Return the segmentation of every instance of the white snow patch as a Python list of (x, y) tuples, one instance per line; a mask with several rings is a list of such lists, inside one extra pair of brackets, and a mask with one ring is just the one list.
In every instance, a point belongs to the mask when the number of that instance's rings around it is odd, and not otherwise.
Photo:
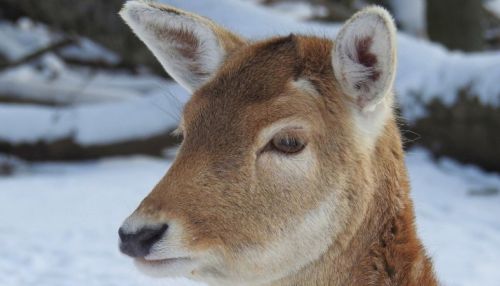
[[(500, 265), (500, 176), (496, 174), (487, 174), (475, 167), (462, 165), (446, 159), (433, 164), (429, 153), (423, 150), (418, 149), (409, 152), (407, 160), (412, 188), (412, 195), (416, 212), (418, 231), (424, 242), (429, 254), (433, 259), (438, 276), (443, 285), (450, 286), (480, 285), (497, 286), (500, 278), (500, 273), (497, 269)], [(477, 194), (482, 190), (492, 190), (492, 194), (487, 192), (482, 195)]]
[(420, 36), (424, 35), (426, 30), (426, 0), (414, 0), (410, 1), (404, 0), (391, 0), (390, 3), (395, 15), (394, 16), (399, 24), (400, 23), (403, 29), (408, 32), (415, 35)]
[(149, 285), (161, 285), (190, 286), (199, 285), (183, 279), (164, 281), (150, 279), (139, 273), (133, 265), (132, 261), (119, 253), (117, 230), (123, 219), (130, 213), (169, 166), (169, 162), (141, 157), (128, 158), (73, 164), (40, 164), (34, 165), (13, 177), (0, 177), (0, 286), (20, 286), (41, 285), (45, 286), (92, 285), (126, 286)]
[[(0, 54), (4, 55), (9, 61), (17, 60), (25, 56), (63, 39), (63, 35), (50, 30), (46, 25), (34, 22), (30, 19), (26, 18), (22, 18), (15, 23), (0, 20)], [(77, 37), (76, 43), (61, 49), (61, 54), (66, 57), (86, 61), (84, 60), (101, 61), (112, 64), (118, 63), (120, 59), (116, 54), (84, 37)]]
[(323, 17), (329, 14), (325, 6), (315, 5), (309, 2), (305, 2), (299, 1), (301, 2), (280, 2), (274, 3), (268, 6), (270, 9), (274, 10), (279, 13), (285, 14), (286, 16), (291, 17), (298, 20), (309, 20), (315, 17)]
[[(117, 244), (117, 230), (120, 225), (163, 175), (170, 165), (169, 161), (144, 157), (127, 157), (82, 163), (47, 163), (25, 166), (12, 177), (0, 177), (0, 286), (36, 285), (135, 285), (192, 286), (200, 284), (184, 280), (152, 280), (143, 276), (134, 268), (130, 259), (119, 254)], [(496, 286), (500, 280), (500, 272), (496, 270), (500, 264), (500, 195), (480, 196), (470, 196), (471, 190), (485, 188), (500, 189), (500, 176), (482, 172), (476, 168), (464, 166), (445, 159), (435, 164), (427, 152), (420, 150), (409, 151), (407, 162), (412, 185), (416, 211), (418, 231), (434, 261), (439, 279), (447, 286)]]
[(49, 31), (44, 25), (35, 23), (29, 19), (23, 18), (16, 23), (12, 23), (0, 20), (0, 53), (10, 60), (16, 60), (41, 48), (47, 46), (55, 40), (60, 38), (59, 36)]
[(493, 12), (500, 20), (500, 0), (490, 0), (485, 3), (485, 7), (490, 11)]
[(4, 97), (12, 97), (50, 102), (64, 105), (86, 103), (113, 102), (125, 100), (141, 96), (148, 93), (160, 90), (168, 82), (156, 76), (146, 74), (136, 75), (118, 71), (110, 72), (80, 68), (71, 68), (65, 65), (59, 58), (52, 54), (46, 54), (35, 64), (23, 65), (0, 73), (0, 94)]
[(10, 104), (0, 105), (0, 140), (16, 143), (31, 143), (39, 141), (49, 142), (60, 139), (71, 138), (81, 145), (98, 145), (136, 139), (147, 138), (154, 135), (164, 134), (177, 124), (178, 118), (182, 105), (187, 98), (187, 94), (177, 85), (170, 83), (150, 94), (116, 102), (108, 102), (97, 104), (78, 105), (67, 107), (55, 107), (21, 104)]
[(107, 63), (114, 64), (118, 63), (120, 60), (119, 56), (107, 49), (95, 43), (88, 39), (84, 38), (80, 38), (78, 44), (67, 47), (61, 50), (61, 54), (66, 58), (76, 59), (83, 61), (102, 61)]

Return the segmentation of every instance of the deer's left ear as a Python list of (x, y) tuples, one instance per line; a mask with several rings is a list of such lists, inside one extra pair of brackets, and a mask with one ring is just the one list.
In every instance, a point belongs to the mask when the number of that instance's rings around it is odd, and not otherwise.
[(372, 6), (357, 13), (345, 23), (337, 36), (332, 54), (332, 62), (335, 76), (343, 92), (354, 100), (355, 104), (362, 110), (374, 108), (386, 95), (390, 94), (395, 75), (396, 59), (396, 29), (392, 18), (386, 10), (380, 7)]

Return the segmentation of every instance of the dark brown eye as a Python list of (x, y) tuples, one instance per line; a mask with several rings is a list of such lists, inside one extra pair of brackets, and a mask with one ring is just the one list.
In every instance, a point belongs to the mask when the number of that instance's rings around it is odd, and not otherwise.
[(303, 150), (305, 146), (305, 145), (300, 139), (293, 137), (285, 136), (283, 137), (275, 137), (271, 142), (273, 148), (278, 151), (287, 154), (292, 154), (297, 153)]

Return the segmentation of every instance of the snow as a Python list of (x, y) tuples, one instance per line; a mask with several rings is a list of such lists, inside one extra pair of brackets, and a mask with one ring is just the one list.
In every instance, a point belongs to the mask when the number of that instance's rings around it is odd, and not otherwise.
[(426, 28), (426, 0), (414, 0), (410, 1), (404, 0), (390, 0), (390, 4), (394, 13), (394, 16), (401, 25), (404, 30), (414, 35), (421, 35), (425, 34)]
[(500, 20), (500, 0), (490, 0), (485, 3), (485, 7), (490, 11), (493, 12)]
[(461, 165), (447, 159), (433, 164), (428, 153), (422, 150), (409, 151), (407, 163), (409, 168), (417, 219), (418, 231), (429, 253), (432, 257), (439, 277), (445, 286), (480, 285), (499, 285), (500, 274), (498, 270), (500, 262), (500, 175), (488, 175), (474, 167)]
[(72, 45), (63, 49), (62, 49), (61, 53), (65, 58), (69, 58), (84, 61), (97, 61), (101, 60), (107, 63), (114, 64), (119, 63), (120, 59), (116, 54), (95, 43), (90, 40), (82, 37), (79, 41), (78, 45)]
[(4, 95), (15, 94), (17, 98), (45, 101), (48, 105), (22, 104), (0, 104), (0, 122), (8, 122), (12, 124), (0, 124), (0, 140), (12, 143), (32, 143), (40, 141), (50, 142), (70, 138), (80, 145), (99, 145), (149, 137), (167, 132), (177, 124), (179, 113), (188, 97), (187, 93), (175, 83), (147, 74), (132, 75), (127, 73), (98, 71), (69, 68), (55, 55), (47, 54), (35, 64), (23, 65), (0, 74), (0, 94)]
[[(48, 53), (33, 62), (8, 69), (0, 74), (0, 94), (3, 98), (30, 101), (35, 103), (31, 104), (8, 103), (0, 105), (0, 122), (7, 122), (11, 124), (0, 124), (0, 141), (16, 144), (21, 143), (50, 142), (63, 139), (71, 139), (80, 146), (105, 144), (152, 137), (172, 130), (177, 123), (179, 113), (188, 97), (186, 92), (175, 83), (147, 73), (138, 74), (116, 71), (107, 71), (84, 68), (70, 67), (54, 53)], [(44, 25), (34, 23), (24, 18), (15, 24), (0, 22), (0, 50), (8, 59), (15, 60), (46, 46), (62, 37), (49, 31)], [(60, 53), (65, 57), (82, 60), (100, 60), (110, 63), (115, 63), (119, 60), (118, 56), (85, 38), (81, 38), (77, 44), (65, 48)]]
[[(153, 280), (142, 275), (134, 267), (131, 260), (119, 254), (117, 243), (117, 230), (120, 224), (164, 174), (170, 165), (168, 160), (145, 157), (120, 158), (76, 163), (47, 163), (28, 165), (24, 163), (12, 177), (0, 177), (0, 286), (59, 285), (142, 285), (189, 286), (202, 285), (186, 280)], [(434, 163), (427, 152), (419, 149), (410, 151), (407, 160), (413, 189), (417, 218), (418, 231), (434, 261), (439, 278), (447, 286), (496, 286), (500, 280), (500, 273), (497, 269), (500, 264), (500, 195), (470, 195), (471, 190), (490, 188), (500, 189), (500, 176), (484, 173), (475, 168), (461, 165), (448, 160)]]
[(56, 34), (50, 33), (44, 25), (40, 24), (36, 24), (29, 19), (23, 18), (14, 24), (4, 21), (0, 21), (0, 46), (0, 53), (10, 60), (16, 60), (39, 49), (49, 45), (54, 41), (59, 38)]
[[(63, 39), (63, 35), (50, 30), (46, 25), (34, 22), (27, 18), (22, 18), (15, 23), (12, 23), (4, 21), (0, 21), (0, 48), (0, 53), (10, 60), (17, 60), (27, 55)], [(118, 62), (119, 58), (116, 54), (84, 37), (78, 37), (76, 43), (62, 49), (60, 54), (71, 59), (101, 61), (112, 64)]]
[[(0, 286), (11, 286), (48, 285), (52, 286), (65, 285), (164, 285), (146, 278), (137, 272), (130, 261), (118, 253), (117, 242), (117, 227), (138, 201), (164, 172), (169, 165), (168, 161), (137, 157), (75, 164), (40, 164), (23, 168), (22, 172), (12, 177), (0, 177)], [(181, 280), (169, 283), (171, 285), (195, 285)]]
[[(148, 74), (133, 74), (117, 71), (112, 72), (69, 67), (56, 55), (49, 53), (32, 63), (10, 69), (0, 74), (0, 94), (5, 98), (12, 97), (46, 104), (0, 104), (0, 122), (8, 122), (12, 124), (0, 124), (0, 140), (12, 143), (34, 143), (40, 141), (50, 142), (69, 138), (81, 145), (99, 145), (149, 137), (162, 134), (172, 129), (177, 123), (179, 113), (188, 96), (182, 88), (173, 82)], [(109, 55), (97, 45), (85, 44), (89, 53), (82, 53), (88, 59), (97, 57), (90, 52), (102, 52), (107, 60), (113, 60), (114, 54)], [(76, 52), (80, 48), (74, 47)]]
[[(97, 145), (143, 138), (147, 138), (153, 135), (159, 135), (171, 130), (178, 120), (178, 113), (187, 97), (186, 93), (177, 85), (170, 84), (162, 87), (163, 89), (151, 94), (116, 102), (108, 102), (97, 104), (80, 105), (67, 107), (56, 107), (22, 104), (12, 104), (0, 105), (0, 122), (11, 122), (11, 124), (0, 124), (0, 140), (16, 143), (36, 142), (40, 140), (51, 142), (59, 139), (72, 138), (82, 146), (91, 145)], [(184, 97), (174, 98), (172, 94), (184, 95)], [(17, 118), (13, 123), (12, 118)], [(178, 110), (175, 114), (173, 110)]]
[[(267, 7), (279, 13), (285, 14), (289, 17), (299, 20), (309, 20), (315, 17), (323, 17), (329, 14), (325, 6), (315, 5), (309, 2), (295, 1), (293, 2), (281, 2), (271, 3), (267, 4)], [(259, 3), (259, 1), (251, 0), (244, 0), (255, 3)]]
[[(57, 107), (28, 105), (0, 104), (0, 121), (15, 123), (0, 125), (0, 140), (17, 143), (24, 142), (51, 141), (71, 137), (81, 144), (103, 144), (136, 138), (150, 137), (173, 128), (177, 121), (176, 117), (187, 97), (187, 93), (174, 83), (148, 74), (137, 75), (69, 67), (57, 55), (50, 53), (38, 60), (0, 73), (0, 94), (5, 97), (14, 96), (18, 98), (51, 103)], [(453, 104), (459, 90), (467, 88), (485, 104), (498, 106), (500, 102), (500, 52), (465, 54), (448, 51), (440, 46), (400, 33), (398, 38), (399, 52), (399, 63), (395, 87), (405, 119), (414, 120), (426, 115), (425, 104), (438, 96), (445, 104)], [(278, 34), (284, 35), (292, 32), (318, 35), (333, 38), (340, 27), (336, 24), (304, 23), (277, 11), (266, 9), (251, 1), (208, 0), (202, 1), (164, 0), (164, 2), (204, 15), (240, 34), (253, 39), (258, 39)], [(17, 59), (53, 42), (63, 36), (50, 32), (45, 26), (23, 19), (16, 23), (0, 22), (0, 52), (10, 59)], [(60, 54), (85, 60), (99, 59), (112, 63), (119, 60), (117, 56), (83, 37), (79, 44), (65, 49)]]
[(252, 1), (213, 0), (197, 1), (171, 0), (161, 0), (161, 2), (205, 16), (210, 18), (219, 24), (226, 27), (239, 34), (254, 39), (260, 39), (277, 35), (285, 35), (291, 32), (316, 33), (328, 32), (325, 25), (314, 23), (302, 23), (291, 17), (279, 12), (267, 9)]
[(69, 69), (59, 58), (52, 54), (47, 54), (40, 59), (36, 64), (24, 65), (10, 69), (0, 75), (0, 93), (5, 97), (9, 96), (23, 99), (27, 99), (51, 102), (55, 104), (71, 104), (122, 100), (139, 96), (142, 92), (148, 92), (159, 88), (162, 83), (160, 78), (149, 76), (138, 76), (100, 71), (91, 71), (87, 69)]

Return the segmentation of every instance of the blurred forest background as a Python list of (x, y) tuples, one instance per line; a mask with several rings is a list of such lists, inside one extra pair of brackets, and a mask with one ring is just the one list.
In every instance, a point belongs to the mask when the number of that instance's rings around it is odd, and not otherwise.
[[(164, 155), (166, 148), (177, 144), (177, 138), (170, 136), (184, 99), (173, 98), (168, 90), (157, 97), (149, 96), (159, 88), (177, 89), (147, 49), (122, 22), (117, 13), (124, 1), (120, 0), (87, 0), (77, 1), (55, 0), (40, 1), (26, 0), (0, 0), (0, 153), (27, 160), (75, 160), (117, 155), (138, 154)], [(471, 58), (497, 53), (500, 49), (500, 1), (472, 0), (280, 0), (248, 0), (292, 16), (301, 21), (313, 21), (325, 23), (343, 22), (364, 5), (377, 4), (384, 6), (394, 15), (400, 30), (414, 38), (431, 41), (443, 46), (452, 53)], [(402, 128), (408, 146), (420, 145), (430, 150), (436, 157), (447, 156), (462, 162), (474, 164), (490, 171), (500, 171), (500, 109), (496, 102), (500, 101), (500, 94), (488, 94), (486, 102), (473, 86), (475, 82), (464, 79), (450, 102), (445, 95), (433, 94), (430, 100), (419, 90), (412, 90), (411, 95), (424, 111), (418, 116), (405, 120), (408, 106), (402, 106)], [(9, 160), (4, 159), (0, 172), (10, 173)], [(470, 72), (465, 68), (452, 74), (460, 80), (461, 73)], [(420, 58), (421, 61), (433, 61), (433, 58)], [(500, 83), (489, 81), (492, 86)]]

